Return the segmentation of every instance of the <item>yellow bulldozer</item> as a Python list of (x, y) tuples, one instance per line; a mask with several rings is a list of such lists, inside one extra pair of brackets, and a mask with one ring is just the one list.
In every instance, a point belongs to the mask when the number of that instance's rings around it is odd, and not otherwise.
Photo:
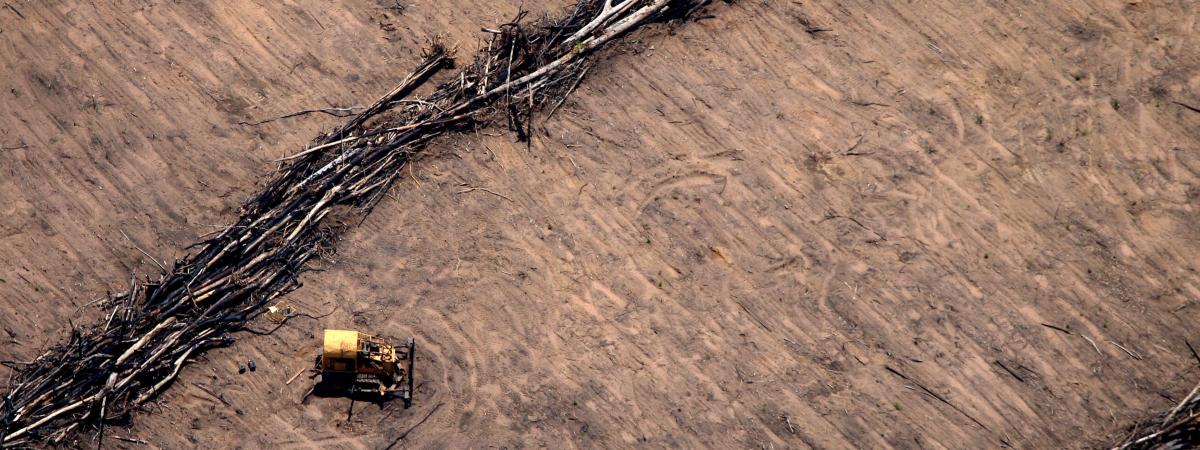
[(411, 338), (401, 346), (390, 345), (380, 338), (355, 331), (326, 329), (322, 350), (317, 356), (315, 370), (320, 376), (316, 387), (327, 392), (345, 392), (351, 395), (379, 395), (381, 399), (397, 397), (402, 399), (406, 408), (411, 406), (413, 390), (413, 367), (416, 342)]

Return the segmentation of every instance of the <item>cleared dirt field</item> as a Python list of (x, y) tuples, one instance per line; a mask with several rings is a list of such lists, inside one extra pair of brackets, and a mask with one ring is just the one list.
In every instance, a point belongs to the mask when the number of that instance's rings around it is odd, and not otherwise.
[[(636, 34), (608, 56), (528, 146), (499, 129), (441, 140), (362, 225), (347, 234), (337, 254), (288, 298), (317, 319), (297, 318), (271, 336), (243, 335), (234, 347), (208, 353), (129, 428), (107, 432), (165, 448), (374, 448), (386, 446), (411, 429), (396, 447), (994, 448), (1095, 447), (1120, 441), (1136, 421), (1177, 403), (1200, 377), (1184, 339), (1197, 336), (1200, 289), (1200, 97), (1200, 18), (1191, 2), (1042, 1), (798, 2), (744, 1), (713, 7), (714, 17), (671, 30), (661, 25)], [(439, 35), (471, 54), (480, 29), (512, 18), (519, 2), (422, 1), (398, 13), (391, 2), (113, 2), (107, 3), (10, 1), (0, 7), (0, 242), (1, 360), (26, 360), (96, 312), (82, 305), (127, 285), (128, 273), (155, 273), (151, 256), (167, 261), (229, 219), (274, 165), (338, 119), (310, 117), (246, 124), (303, 109), (368, 103), (404, 76), (428, 39)], [(310, 363), (325, 328), (352, 328), (419, 341), (415, 407), (358, 403), (336, 397), (300, 400), (308, 381), (283, 382)], [(249, 356), (259, 369), (239, 376), (235, 361)]]

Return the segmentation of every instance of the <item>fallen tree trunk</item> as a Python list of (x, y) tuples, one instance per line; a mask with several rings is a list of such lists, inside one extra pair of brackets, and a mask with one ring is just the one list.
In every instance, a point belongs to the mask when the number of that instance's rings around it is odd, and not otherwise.
[(194, 247), (198, 252), (178, 261), (155, 281), (132, 282), (129, 292), (109, 298), (104, 306), (111, 309), (103, 323), (72, 329), (66, 341), (17, 371), (0, 404), (0, 447), (62, 442), (85, 428), (103, 431), (103, 424), (117, 418), (127, 418), (136, 407), (166, 389), (194, 355), (232, 342), (232, 335), (271, 302), (300, 286), (299, 278), (312, 259), (331, 252), (343, 227), (331, 219), (368, 214), (390, 187), (402, 167), (421, 154), (426, 145), (439, 135), (476, 129), (505, 114), (516, 115), (566, 97), (590, 58), (619, 36), (649, 22), (684, 19), (707, 4), (707, 0), (580, 0), (564, 18), (525, 25), (522, 16), (492, 32), (486, 48), (455, 76), (424, 98), (405, 100), (418, 87), (453, 63), (446, 49), (436, 44), (426, 52), (423, 62), (393, 90), (331, 133), (317, 137), (309, 148), (282, 160), (275, 176), (242, 206), (237, 222)]

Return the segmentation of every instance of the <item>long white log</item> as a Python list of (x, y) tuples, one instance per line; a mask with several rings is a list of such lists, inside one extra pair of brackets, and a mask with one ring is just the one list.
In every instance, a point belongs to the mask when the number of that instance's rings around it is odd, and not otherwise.
[(0, 444), (18, 439), (29, 431), (45, 424), (61, 415), (72, 411), (95, 400), (101, 394), (97, 394), (71, 404), (52, 413), (34, 423), (11, 434), (4, 437)]
[(176, 322), (176, 317), (172, 316), (153, 328), (120, 356), (116, 361), (116, 365), (122, 364), (135, 353), (147, 344), (160, 332), (164, 329), (172, 325)]
[(135, 400), (135, 404), (140, 405), (146, 401), (172, 380), (177, 377), (183, 364), (193, 351), (205, 342), (201, 342), (192, 346), (186, 351), (175, 361), (174, 368), (171, 374), (158, 382), (148, 391), (142, 394)]

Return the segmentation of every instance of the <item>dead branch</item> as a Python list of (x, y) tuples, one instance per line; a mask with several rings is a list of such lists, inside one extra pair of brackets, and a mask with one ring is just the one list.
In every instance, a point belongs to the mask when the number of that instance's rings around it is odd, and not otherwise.
[[(420, 64), (399, 85), (367, 107), (307, 110), (266, 121), (312, 113), (335, 114), (362, 109), (334, 130), (319, 136), (304, 150), (280, 160), (278, 169), (259, 191), (242, 205), (237, 220), (190, 247), (194, 252), (168, 265), (133, 245), (163, 271), (156, 279), (130, 279), (128, 292), (110, 296), (105, 305), (111, 309), (102, 322), (72, 329), (63, 341), (26, 365), (17, 365), (0, 401), (0, 447), (65, 442), (81, 430), (94, 430), (108, 415), (127, 415), (165, 390), (194, 358), (213, 348), (230, 345), (233, 334), (247, 329), (245, 325), (282, 296), (300, 287), (299, 277), (311, 268), (311, 262), (334, 253), (336, 238), (358, 217), (365, 217), (390, 188), (404, 166), (422, 155), (434, 139), (445, 134), (468, 132), (497, 122), (515, 110), (519, 117), (532, 118), (534, 111), (562, 102), (582, 81), (593, 56), (615, 39), (648, 22), (663, 22), (684, 18), (708, 4), (706, 0), (579, 0), (567, 17), (523, 24), (521, 18), (491, 30), (486, 49), (479, 52), (460, 72), (423, 97), (411, 96), (436, 73), (453, 66), (449, 49), (434, 43)], [(511, 201), (507, 196), (479, 187), (468, 187), (462, 193), (480, 190)]]
[(389, 445), (385, 447), (385, 450), (389, 450), (396, 446), (399, 442), (405, 438), (414, 430), (419, 426), (423, 424), (435, 413), (439, 410), (443, 403), (439, 403), (432, 408), (421, 420), (395, 438)]
[(367, 108), (364, 106), (351, 106), (349, 107), (339, 107), (317, 108), (306, 109), (299, 111), (269, 118), (262, 120), (253, 122), (239, 121), (240, 125), (256, 126), (275, 121), (290, 118), (316, 113), (325, 114), (340, 118), (349, 117), (353, 112)]
[(502, 194), (500, 194), (489, 189), (480, 187), (469, 187), (457, 192), (457, 194), (463, 194), (475, 191), (480, 191), (485, 192), (512, 202), (512, 199)]
[(13, 6), (9, 3), (5, 3), (5, 7), (9, 9), (19, 17), (23, 20), (27, 19), (26, 18), (17, 8)]
[(1182, 102), (1177, 101), (1173, 101), (1171, 102), (1175, 104), (1185, 108), (1193, 112), (1200, 113), (1200, 108), (1186, 104)]
[(1046, 323), (1042, 323), (1041, 325), (1048, 328), (1064, 333), (1069, 335), (1073, 335), (1074, 333), (1064, 328), (1051, 324)]
[(952, 403), (949, 400), (908, 376), (889, 366), (884, 367), (891, 373), (921, 389), (926, 394), (940, 402), (945, 404), (969, 419), (976, 424), (986, 430), (991, 431), (989, 427), (977, 419), (973, 416)]

